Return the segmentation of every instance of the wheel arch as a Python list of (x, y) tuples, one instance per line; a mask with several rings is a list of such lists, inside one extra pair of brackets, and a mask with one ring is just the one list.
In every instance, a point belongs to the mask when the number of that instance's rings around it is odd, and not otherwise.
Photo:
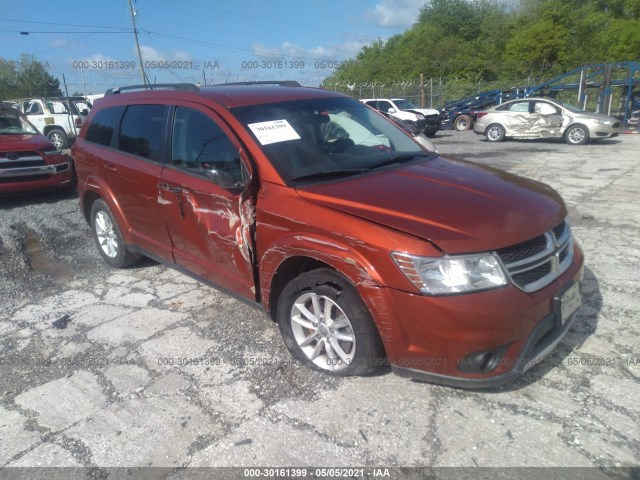
[(111, 211), (119, 227), (125, 243), (130, 243), (130, 237), (129, 233), (130, 226), (123, 213), (121, 207), (108, 187), (102, 180), (96, 177), (91, 177), (85, 180), (85, 185), (93, 186), (83, 192), (81, 198), (82, 212), (85, 219), (90, 226), (91, 224), (91, 209), (94, 202), (99, 199), (103, 200), (107, 205)]
[[(269, 248), (261, 258), (259, 270), (262, 299), (265, 310), (274, 318), (279, 296), (286, 284), (295, 277), (303, 273), (320, 268), (330, 268), (344, 277), (361, 293), (361, 288), (379, 286), (381, 282), (376, 271), (362, 255), (348, 246), (334, 243), (314, 237), (296, 235)], [(367, 304), (367, 298), (362, 299)]]
[(591, 135), (588, 126), (582, 123), (578, 122), (573, 122), (567, 126), (563, 133), (563, 138), (566, 143), (570, 143), (568, 141), (568, 134), (571, 130), (572, 128), (576, 127), (580, 127), (584, 129), (586, 134), (586, 141), (583, 143), (587, 143), (592, 140), (591, 139)]
[(55, 130), (61, 130), (66, 136), (66, 132), (65, 129), (61, 126), (56, 124), (52, 124), (50, 125), (45, 125), (43, 129), (43, 133), (46, 137), (50, 131)]

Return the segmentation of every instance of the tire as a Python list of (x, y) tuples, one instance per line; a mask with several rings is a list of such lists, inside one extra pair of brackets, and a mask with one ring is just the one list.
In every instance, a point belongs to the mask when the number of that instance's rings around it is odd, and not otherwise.
[(505, 130), (503, 126), (499, 124), (491, 124), (486, 128), (485, 133), (486, 138), (490, 142), (500, 142), (504, 140), (505, 136)]
[(589, 130), (585, 126), (578, 124), (569, 127), (565, 133), (565, 140), (567, 144), (574, 145), (582, 145), (586, 144), (589, 140)]
[(68, 138), (64, 130), (58, 128), (54, 128), (49, 131), (46, 136), (53, 143), (56, 148), (60, 149), (64, 149), (68, 147)]
[(386, 365), (386, 359), (378, 331), (372, 318), (354, 286), (340, 274), (328, 268), (323, 268), (304, 273), (290, 281), (282, 291), (277, 304), (276, 317), (286, 346), (294, 357), (314, 369), (339, 376), (362, 375), (373, 372), (380, 365)]
[(459, 115), (454, 121), (454, 129), (458, 131), (462, 131), (469, 130), (472, 126), (473, 122), (473, 118), (471, 116), (467, 115)]
[(141, 255), (127, 250), (122, 237), (120, 229), (111, 211), (107, 205), (102, 199), (98, 199), (92, 204), (91, 211), (91, 225), (92, 233), (100, 254), (108, 265), (118, 268), (123, 268), (134, 264), (140, 259)]

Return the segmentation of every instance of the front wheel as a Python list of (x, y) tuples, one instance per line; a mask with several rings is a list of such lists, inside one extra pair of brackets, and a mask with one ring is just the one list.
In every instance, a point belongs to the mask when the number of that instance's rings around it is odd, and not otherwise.
[(385, 365), (384, 351), (375, 323), (355, 288), (341, 275), (330, 269), (317, 269), (300, 275), (288, 283), (283, 290), (277, 305), (277, 319), (285, 344), (294, 357), (316, 369), (329, 373), (342, 376), (367, 374), (375, 370), (377, 366)]
[(565, 136), (566, 142), (571, 145), (582, 145), (587, 143), (589, 139), (589, 134), (588, 130), (585, 126), (581, 125), (573, 125), (566, 130)]
[(121, 268), (132, 265), (140, 259), (140, 255), (136, 253), (127, 250), (122, 237), (120, 229), (116, 222), (112, 213), (107, 205), (102, 199), (98, 199), (93, 204), (91, 210), (91, 226), (93, 235), (100, 254), (107, 263), (112, 266), (117, 268)]
[(486, 128), (485, 135), (488, 141), (493, 142), (499, 142), (503, 140), (505, 136), (505, 128), (498, 124), (492, 124)]
[(56, 148), (61, 149), (67, 148), (68, 144), (68, 138), (64, 130), (58, 128), (54, 128), (47, 133), (47, 138), (53, 143)]

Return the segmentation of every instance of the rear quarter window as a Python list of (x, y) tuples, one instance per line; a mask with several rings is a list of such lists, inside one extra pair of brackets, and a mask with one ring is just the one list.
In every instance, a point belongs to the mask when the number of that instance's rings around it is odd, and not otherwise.
[(106, 146), (111, 146), (114, 139), (114, 132), (117, 132), (121, 116), (124, 110), (124, 106), (117, 106), (103, 109), (97, 112), (88, 128), (85, 136), (85, 140), (91, 142)]

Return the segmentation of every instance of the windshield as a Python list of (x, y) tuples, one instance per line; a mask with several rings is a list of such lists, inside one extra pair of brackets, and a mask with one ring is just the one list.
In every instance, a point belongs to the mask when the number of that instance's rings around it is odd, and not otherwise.
[(403, 110), (413, 109), (418, 108), (408, 100), (400, 99), (394, 99), (395, 104), (402, 110)]
[(5, 110), (0, 110), (0, 134), (35, 134), (38, 132), (16, 112)]
[(286, 182), (305, 182), (339, 178), (430, 155), (400, 129), (370, 108), (351, 98), (328, 98), (277, 103), (236, 108), (232, 111), (254, 137), (268, 158)]

